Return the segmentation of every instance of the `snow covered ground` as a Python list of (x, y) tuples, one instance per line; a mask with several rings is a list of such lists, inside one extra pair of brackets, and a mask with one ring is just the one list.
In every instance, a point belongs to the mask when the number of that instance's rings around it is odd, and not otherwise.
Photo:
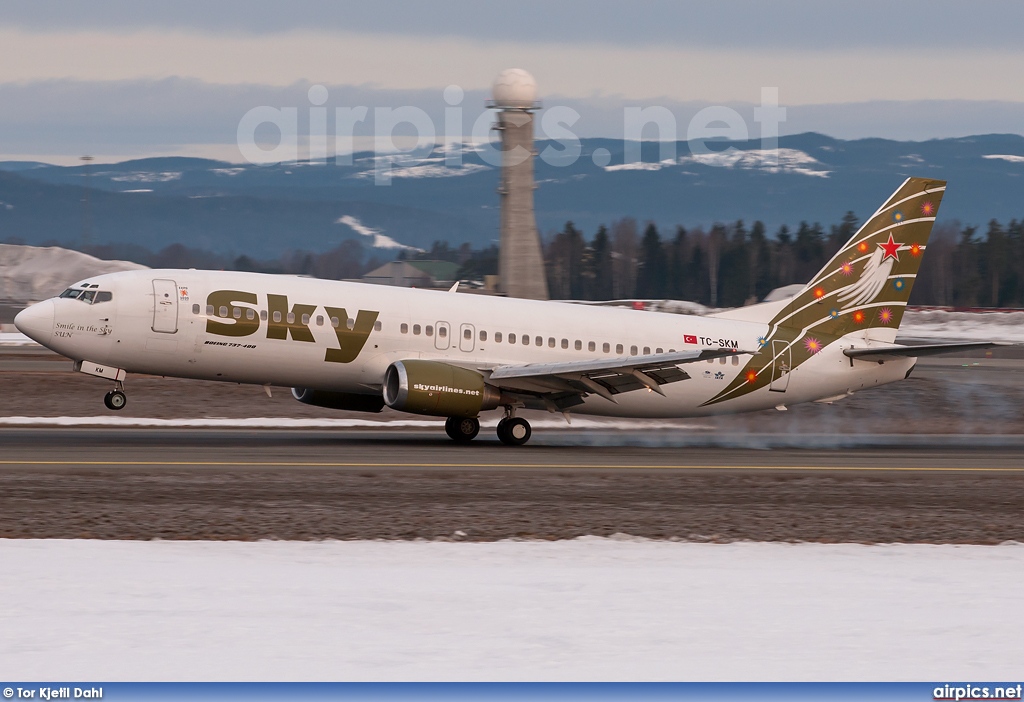
[(157, 542), (0, 540), (0, 678), (100, 680), (655, 680), (889, 680), (1018, 679), (1024, 654), (1024, 546), (835, 545), (758, 543), (702, 544), (587, 538), (572, 541), (472, 543), (428, 542)]

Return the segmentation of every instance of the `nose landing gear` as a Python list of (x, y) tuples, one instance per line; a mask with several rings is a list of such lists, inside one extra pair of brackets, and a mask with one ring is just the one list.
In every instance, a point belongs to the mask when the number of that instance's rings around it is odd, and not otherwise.
[(108, 392), (104, 397), (104, 405), (111, 410), (118, 411), (124, 408), (127, 403), (127, 398), (122, 385), (119, 381), (116, 388)]

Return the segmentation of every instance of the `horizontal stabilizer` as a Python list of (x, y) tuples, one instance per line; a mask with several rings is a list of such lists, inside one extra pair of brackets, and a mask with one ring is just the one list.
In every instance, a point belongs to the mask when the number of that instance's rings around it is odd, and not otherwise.
[(912, 346), (894, 345), (844, 349), (843, 353), (848, 357), (860, 360), (878, 361), (891, 360), (906, 357), (914, 357), (936, 355), (1012, 345), (1006, 342), (968, 342), (966, 343), (953, 343)]

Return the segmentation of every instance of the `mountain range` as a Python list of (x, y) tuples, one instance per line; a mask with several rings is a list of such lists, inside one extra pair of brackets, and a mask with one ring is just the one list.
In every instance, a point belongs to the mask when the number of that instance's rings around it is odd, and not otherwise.
[[(30, 162), (0, 162), (0, 241), (33, 244), (80, 244), (134, 243), (156, 251), (175, 242), (224, 254), (270, 257), (295, 249), (324, 252), (351, 238), (387, 257), (403, 246), (426, 249), (436, 240), (482, 248), (498, 241), (498, 171), (478, 148), (460, 143), (411, 158), (355, 153), (349, 165), (300, 162), (265, 165), (235, 164), (196, 158), (168, 157), (66, 167)], [(666, 236), (679, 224), (689, 228), (722, 222), (762, 220), (773, 233), (782, 223), (794, 227), (801, 221), (835, 224), (850, 209), (863, 221), (909, 175), (949, 180), (940, 220), (975, 224), (1024, 218), (1024, 136), (989, 135), (915, 142), (868, 139), (846, 141), (811, 133), (780, 138), (777, 160), (766, 161), (758, 141), (709, 143), (707, 150), (686, 142), (629, 144), (611, 139), (581, 139), (577, 158), (561, 144), (538, 141), (536, 215), (542, 234), (561, 229), (570, 219), (590, 238), (599, 226), (626, 217), (655, 222)], [(375, 183), (375, 167), (390, 164), (391, 185)], [(459, 165), (446, 165), (446, 157), (457, 157)], [(638, 147), (641, 160), (629, 158)]]

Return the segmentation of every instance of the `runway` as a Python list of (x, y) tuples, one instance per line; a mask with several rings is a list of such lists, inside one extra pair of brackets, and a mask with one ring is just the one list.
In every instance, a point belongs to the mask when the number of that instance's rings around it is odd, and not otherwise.
[(434, 431), (319, 432), (315, 431), (39, 429), (0, 431), (0, 538), (190, 539), (415, 539), (489, 541), (512, 538), (545, 540), (623, 534), (657, 539), (904, 543), (994, 543), (1024, 540), (1024, 453), (1018, 448), (941, 447), (937, 449), (888, 447), (841, 450), (766, 450), (635, 446), (537, 445), (509, 449), (490, 439), (459, 447)]

